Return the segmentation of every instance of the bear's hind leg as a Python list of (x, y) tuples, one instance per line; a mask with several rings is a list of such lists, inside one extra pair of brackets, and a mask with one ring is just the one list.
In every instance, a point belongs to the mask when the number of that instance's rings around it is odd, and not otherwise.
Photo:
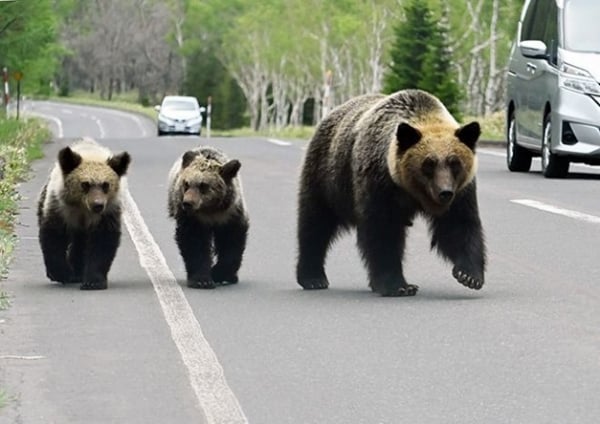
[(85, 263), (83, 275), (83, 281), (81, 285), (81, 290), (100, 290), (107, 289), (107, 276), (110, 269), (120, 243), (121, 230), (120, 229), (120, 218), (113, 216), (106, 216), (101, 221), (98, 227), (94, 228), (88, 236), (85, 251)]
[(297, 232), (299, 248), (296, 275), (298, 284), (305, 289), (328, 289), (329, 283), (324, 268), (327, 251), (339, 228), (339, 223), (334, 214), (327, 206), (303, 197), (300, 201), (298, 216), (298, 225)]
[(211, 289), (216, 287), (211, 275), (212, 255), (212, 231), (208, 226), (201, 224), (196, 218), (185, 216), (177, 217), (175, 238), (186, 269), (188, 287), (195, 288)]
[(371, 216), (357, 226), (357, 243), (368, 271), (370, 288), (375, 292), (383, 296), (388, 297), (415, 296), (418, 290), (418, 286), (407, 283), (403, 274), (402, 262), (404, 253), (406, 234), (406, 227), (389, 216)]
[(448, 211), (444, 215), (430, 219), (430, 228), (432, 235), (431, 248), (435, 247), (442, 256), (452, 262), (453, 266), (452, 274), (459, 283), (471, 289), (480, 290), (484, 284), (484, 275), (486, 260), (486, 251), (482, 226), (479, 216), (474, 183), (465, 189), (464, 195), (457, 199)]
[(56, 217), (48, 217), (41, 223), (39, 231), (39, 240), (44, 260), (47, 277), (52, 281), (63, 283), (69, 283), (71, 276), (71, 270), (67, 258), (67, 251), (69, 240), (64, 222)]
[(217, 257), (217, 263), (211, 268), (211, 275), (214, 282), (219, 283), (227, 282), (233, 284), (238, 283), (238, 277), (237, 272), (241, 266), (243, 254), (246, 246), (247, 234), (249, 226), (244, 218), (240, 218), (232, 221), (222, 226), (215, 228), (214, 235), (215, 252)]

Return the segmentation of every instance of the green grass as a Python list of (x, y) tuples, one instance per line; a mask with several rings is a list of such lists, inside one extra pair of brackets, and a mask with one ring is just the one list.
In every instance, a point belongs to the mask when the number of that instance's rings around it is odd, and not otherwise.
[[(14, 233), (14, 224), (18, 211), (19, 196), (16, 189), (18, 184), (26, 178), (29, 170), (30, 162), (43, 156), (42, 145), (50, 136), (49, 131), (41, 121), (34, 119), (17, 121), (13, 119), (0, 119), (0, 157), (4, 163), (2, 171), (3, 176), (0, 180), (0, 279), (5, 278), (13, 254), (16, 241)], [(6, 308), (9, 303), (8, 296), (0, 290), (0, 309)]]
[(6, 406), (8, 398), (7, 400), (7, 397), (6, 393), (4, 390), (0, 389), (0, 409), (1, 409), (5, 406)]

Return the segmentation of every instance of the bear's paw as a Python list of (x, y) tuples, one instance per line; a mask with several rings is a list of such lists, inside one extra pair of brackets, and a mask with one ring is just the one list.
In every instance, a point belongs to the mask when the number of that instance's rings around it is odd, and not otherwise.
[(461, 284), (471, 289), (476, 290), (480, 290), (484, 283), (483, 277), (480, 278), (472, 276), (469, 272), (455, 265), (452, 272), (454, 278)]
[(211, 270), (211, 275), (212, 279), (215, 283), (228, 284), (235, 284), (239, 281), (238, 277), (236, 273), (229, 270), (217, 264)]

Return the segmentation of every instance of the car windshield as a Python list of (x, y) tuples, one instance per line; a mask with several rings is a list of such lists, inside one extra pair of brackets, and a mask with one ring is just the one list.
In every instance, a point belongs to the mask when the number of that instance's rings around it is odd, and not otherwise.
[(565, 3), (564, 18), (564, 32), (565, 46), (569, 50), (584, 52), (593, 52), (600, 53), (600, 27), (597, 22), (600, 22), (600, 0), (572, 0)]
[(192, 101), (180, 100), (166, 100), (163, 102), (162, 109), (192, 111), (196, 109), (196, 105)]

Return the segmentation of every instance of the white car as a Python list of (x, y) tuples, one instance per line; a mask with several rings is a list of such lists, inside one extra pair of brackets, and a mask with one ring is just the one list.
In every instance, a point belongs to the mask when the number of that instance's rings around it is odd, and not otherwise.
[(169, 134), (180, 134), (201, 135), (202, 119), (202, 114), (206, 109), (200, 106), (196, 98), (192, 96), (165, 96), (161, 104), (154, 107), (159, 112), (157, 122), (157, 132), (158, 136)]

